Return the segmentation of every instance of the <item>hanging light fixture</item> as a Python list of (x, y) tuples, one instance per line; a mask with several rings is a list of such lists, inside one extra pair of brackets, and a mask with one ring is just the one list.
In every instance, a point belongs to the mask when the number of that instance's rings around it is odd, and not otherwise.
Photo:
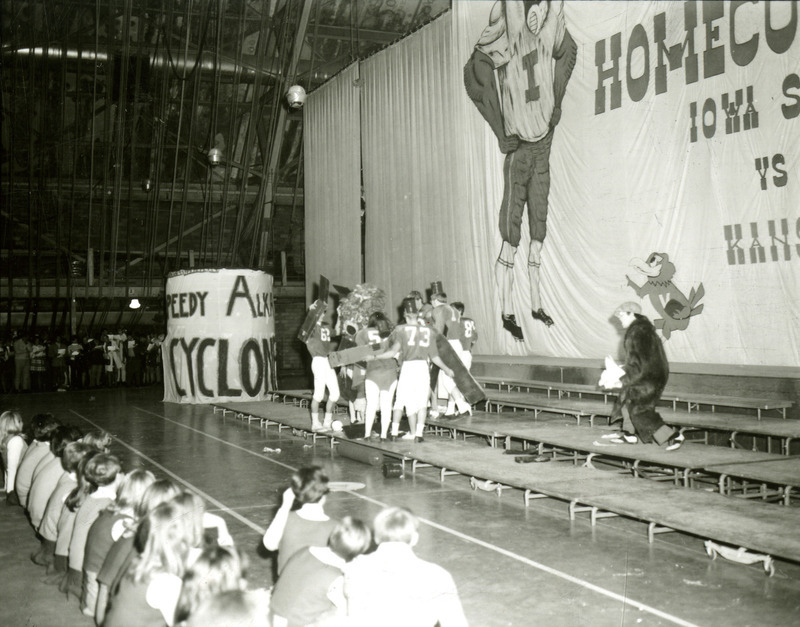
[(141, 304), (138, 298), (132, 298), (129, 304), (129, 308), (135, 310), (140, 308)]
[(221, 150), (215, 146), (208, 151), (207, 156), (208, 161), (211, 166), (215, 166), (219, 165), (222, 161), (223, 154)]
[(286, 95), (288, 106), (292, 109), (301, 109), (306, 99), (306, 91), (301, 85), (292, 85), (288, 90)]

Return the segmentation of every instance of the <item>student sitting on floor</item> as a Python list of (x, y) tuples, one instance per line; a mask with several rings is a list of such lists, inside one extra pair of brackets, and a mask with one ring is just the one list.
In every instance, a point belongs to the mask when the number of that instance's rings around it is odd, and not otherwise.
[(32, 483), (33, 473), (40, 460), (50, 454), (49, 441), (52, 435), (61, 424), (51, 413), (36, 414), (31, 421), (30, 432), (33, 438), (20, 462), (15, 479), (15, 494), (22, 506), (27, 509), (27, 498)]
[(235, 548), (214, 545), (205, 548), (195, 562), (189, 567), (184, 575), (180, 594), (175, 611), (175, 622), (180, 623), (186, 621), (203, 601), (217, 593), (232, 590), (244, 590), (247, 586), (245, 571), (246, 561)]
[(62, 576), (56, 580), (51, 580), (47, 583), (58, 583), (60, 591), (65, 592), (67, 582), (69, 546), (71, 540), (77, 509), (83, 501), (90, 488), (85, 472), (86, 466), (93, 457), (102, 454), (91, 446), (89, 451), (84, 456), (77, 467), (77, 484), (64, 501), (58, 520), (57, 529), (57, 534), (53, 565), (54, 572)]
[(135, 547), (136, 532), (140, 523), (157, 507), (163, 503), (168, 502), (180, 495), (182, 491), (178, 484), (168, 479), (160, 479), (151, 484), (144, 492), (141, 498), (134, 504), (132, 515), (127, 509), (120, 512), (125, 516), (111, 527), (111, 535), (113, 542), (97, 574), (98, 592), (95, 613), (96, 625), (102, 625), (106, 614), (109, 598), (115, 594), (122, 579), (139, 553), (143, 550), (144, 546)]
[(190, 617), (184, 627), (207, 627), (213, 625), (223, 625), (227, 627), (270, 627), (268, 619), (269, 609), (269, 596), (262, 590), (245, 591), (241, 590), (234, 590), (217, 593), (205, 600)]
[(306, 547), (290, 557), (271, 593), (272, 627), (303, 627), (324, 619), (332, 619), (346, 614), (346, 605), (343, 593), (343, 579), (342, 572), (347, 563), (370, 548), (372, 537), (369, 528), (362, 521), (347, 516), (337, 524), (330, 536), (327, 547)]
[(106, 453), (100, 453), (87, 462), (84, 468), (84, 489), (71, 499), (71, 509), (76, 512), (68, 549), (68, 571), (65, 582), (59, 587), (62, 591), (73, 595), (80, 601), (82, 597), (83, 569), (85, 546), (89, 530), (101, 512), (116, 499), (119, 482), (123, 478), (120, 461), (116, 456)]
[(22, 459), (27, 451), (28, 446), (22, 434), (23, 430), (23, 421), (20, 413), (16, 411), (4, 411), (0, 417), (0, 456), (2, 460), (4, 471), (4, 477), (3, 490), (6, 494), (8, 504), (18, 504), (19, 500), (15, 492), (15, 482), (18, 469)]
[(40, 550), (31, 557), (34, 563), (47, 567), (47, 574), (53, 576), (52, 583), (58, 583), (67, 568), (66, 555), (61, 557), (58, 565), (54, 562), (58, 536), (58, 527), (65, 500), (77, 486), (77, 476), (80, 465), (85, 456), (97, 453), (94, 448), (80, 441), (67, 444), (62, 454), (61, 461), (64, 470), (47, 502), (38, 531), (41, 538)]
[(184, 575), (190, 559), (190, 551), (201, 544), (203, 535), (202, 518), (203, 510), (190, 495), (181, 495), (170, 501), (157, 506), (141, 523), (137, 533), (142, 538), (146, 538), (142, 552), (134, 561), (128, 572), (121, 580), (119, 588), (111, 601), (103, 623), (104, 627), (128, 627), (135, 618), (136, 625), (173, 625), (176, 607)]
[(404, 627), (411, 625), (418, 627), (461, 627), (467, 624), (453, 578), (444, 568), (419, 558), (412, 552), (419, 539), (419, 520), (406, 509), (391, 507), (380, 512), (374, 520), (373, 531), (378, 547), (373, 553), (357, 557), (346, 569), (344, 589), (351, 625), (365, 626)]
[(277, 562), (277, 574), (280, 575), (288, 559), (297, 551), (308, 546), (326, 547), (330, 536), (337, 523), (330, 519), (324, 511), (325, 498), (329, 490), (327, 474), (319, 466), (309, 466), (301, 469), (292, 476), (291, 487), (284, 490), (282, 505), (276, 513), (263, 538), (263, 544), (270, 551), (278, 551)]
[(128, 474), (119, 487), (116, 498), (107, 508), (103, 510), (92, 524), (87, 536), (83, 564), (83, 581), (81, 601), (81, 611), (88, 616), (95, 617), (98, 594), (97, 575), (115, 539), (111, 533), (117, 522), (132, 517), (134, 505), (139, 502), (147, 489), (155, 480), (155, 476), (150, 471), (138, 469)]
[(50, 441), (50, 447), (52, 454), (52, 459), (46, 457), (41, 460), (34, 473), (34, 477), (28, 497), (28, 510), (29, 518), (34, 529), (39, 529), (48, 501), (65, 470), (62, 464), (62, 458), (64, 450), (69, 443), (79, 440), (82, 434), (79, 428), (72, 426), (61, 426), (53, 434)]
[(93, 430), (88, 432), (83, 436), (82, 441), (95, 447), (99, 451), (103, 453), (109, 453), (109, 448), (112, 442), (112, 436), (107, 431), (101, 430)]

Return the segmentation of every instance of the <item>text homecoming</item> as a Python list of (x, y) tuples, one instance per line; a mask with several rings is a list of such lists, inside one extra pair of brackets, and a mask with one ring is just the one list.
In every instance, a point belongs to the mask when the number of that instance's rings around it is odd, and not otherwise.
[(668, 90), (668, 73), (683, 67), (685, 85), (697, 82), (702, 79), (724, 74), (727, 62), (743, 67), (748, 65), (767, 48), (775, 54), (785, 54), (793, 44), (798, 31), (798, 2), (758, 2), (754, 0), (722, 2), (689, 0), (683, 3), (683, 30), (667, 36), (667, 15), (663, 12), (653, 16), (652, 31), (648, 32), (644, 24), (634, 24), (628, 36), (623, 70), (623, 48), (622, 33), (616, 33), (609, 38), (597, 41), (595, 45), (595, 63), (598, 79), (595, 94), (595, 114), (599, 115), (609, 110), (619, 108), (622, 103), (622, 83), (624, 79), (628, 96), (633, 102), (642, 100), (650, 88), (652, 76), (656, 96)]

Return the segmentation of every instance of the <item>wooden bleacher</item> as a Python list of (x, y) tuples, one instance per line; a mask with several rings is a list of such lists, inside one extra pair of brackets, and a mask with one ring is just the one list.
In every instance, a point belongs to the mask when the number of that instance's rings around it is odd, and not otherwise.
[[(498, 495), (508, 487), (523, 490), (526, 505), (534, 498), (547, 496), (568, 502), (570, 519), (585, 511), (590, 512), (592, 525), (600, 518), (621, 515), (647, 523), (650, 542), (657, 533), (676, 530), (764, 554), (766, 560), (768, 555), (800, 563), (800, 510), (700, 490), (685, 489), (693, 479), (692, 473), (715, 467), (736, 473), (735, 468), (790, 461), (795, 458), (695, 444), (668, 453), (652, 445), (594, 445), (594, 437), (608, 430), (571, 424), (531, 423), (529, 416), (511, 414), (514, 424), (501, 424), (510, 419), (503, 415), (487, 414), (482, 417), (495, 425), (480, 424), (475, 416), (475, 429), (498, 434), (495, 439), (514, 437), (499, 430), (526, 421), (525, 429), (534, 429), (535, 437), (530, 439), (542, 450), (557, 458), (592, 462), (590, 454), (622, 457), (639, 463), (640, 475), (643, 463), (665, 464), (680, 468), (678, 483), (645, 481), (630, 475), (570, 464), (518, 464), (500, 449), (485, 446), (478, 442), (426, 436), (425, 443), (356, 441), (360, 445), (382, 451), (385, 455), (411, 465), (412, 471), (427, 465), (438, 468), (441, 480), (451, 473), (491, 480), (498, 484)], [(316, 438), (330, 438), (331, 446), (345, 434), (311, 434), (307, 410), (293, 404), (298, 392), (274, 394), (275, 402), (217, 404), (213, 410), (248, 420), (257, 419), (263, 426), (280, 425)], [(463, 431), (467, 425), (458, 420), (439, 428), (454, 426)], [(565, 446), (582, 451), (581, 455), (564, 455)]]
[[(740, 435), (765, 437), (768, 451), (772, 451), (772, 439), (779, 439), (782, 453), (788, 454), (793, 440), (800, 438), (800, 421), (765, 418), (759, 419), (740, 414), (659, 408), (659, 412), (666, 423), (679, 428), (684, 431), (701, 431), (705, 433), (704, 440), (708, 444), (708, 431), (729, 432), (729, 442), (732, 448), (738, 446), (736, 438)], [(487, 409), (495, 408), (499, 413), (506, 409), (520, 409), (533, 411), (535, 419), (541, 413), (553, 413), (575, 417), (579, 425), (583, 419), (587, 419), (592, 426), (597, 418), (608, 420), (614, 408), (611, 403), (597, 400), (567, 397), (554, 397), (525, 392), (512, 392), (497, 390), (486, 390), (487, 397), (486, 404)]]
[[(700, 455), (690, 441), (677, 451), (668, 452), (654, 445), (613, 445), (602, 440), (603, 431), (584, 426), (578, 431), (541, 420), (552, 411), (540, 409), (534, 412), (480, 413), (453, 421), (441, 419), (430, 419), (428, 425), (448, 431), (455, 438), (467, 435), (484, 435), (493, 447), (501, 440), (509, 448), (512, 440), (528, 443), (543, 443), (542, 452), (554, 452), (556, 458), (579, 461), (601, 457), (608, 459), (628, 460), (633, 475), (646, 474), (689, 486), (698, 483), (704, 486), (713, 479), (723, 494), (747, 493), (747, 485), (742, 491), (732, 483), (737, 476), (731, 473), (733, 466), (761, 461), (768, 462), (788, 456), (790, 443), (800, 436), (800, 421), (769, 419), (758, 420), (741, 415), (673, 410), (663, 410), (662, 414), (668, 423), (683, 429), (701, 430), (712, 429), (730, 432), (731, 448), (711, 447)], [(785, 476), (785, 471), (778, 464), (753, 465), (744, 479), (757, 483), (758, 492), (762, 497), (778, 498), (788, 505), (800, 486), (800, 474)], [(766, 436), (768, 447), (766, 452), (738, 450), (736, 437), (739, 433)], [(594, 416), (585, 409), (575, 408), (574, 403), (589, 403), (593, 412), (601, 408), (598, 401), (553, 398), (548, 401), (568, 410), (564, 415)], [(300, 405), (310, 400), (311, 392), (302, 390), (278, 392), (275, 397)], [(771, 438), (780, 438), (782, 456), (771, 454)], [(730, 465), (726, 484), (722, 483), (720, 467)], [(551, 432), (542, 431), (543, 426), (551, 427)]]
[(537, 446), (539, 454), (549, 454), (557, 461), (562, 460), (589, 463), (601, 459), (621, 461), (636, 476), (647, 476), (670, 480), (677, 485), (691, 487), (697, 483), (706, 486), (710, 477), (716, 483), (724, 468), (730, 476), (730, 468), (737, 465), (753, 466), (748, 477), (761, 483), (781, 486), (781, 496), (787, 504), (792, 489), (800, 487), (800, 471), (793, 476), (778, 465), (760, 467), (754, 462), (774, 462), (800, 459), (764, 452), (726, 448), (688, 442), (676, 451), (667, 451), (654, 444), (613, 444), (601, 437), (610, 430), (600, 428), (562, 424), (555, 421), (532, 422), (530, 418), (513, 414), (479, 414), (455, 420), (430, 419), (429, 425), (451, 433), (453, 439), (458, 439), (459, 434), (472, 434), (485, 436), (494, 447), (502, 440), (508, 450), (516, 440), (524, 446)]
[[(668, 388), (662, 395), (662, 400), (672, 404), (673, 409), (677, 409), (679, 403), (685, 404), (688, 412), (700, 410), (706, 405), (714, 413), (717, 407), (724, 407), (756, 410), (757, 417), (761, 420), (764, 412), (771, 411), (777, 412), (782, 418), (786, 418), (786, 411), (794, 404), (788, 400), (752, 397), (705, 394), (682, 391), (673, 391)], [(548, 398), (554, 395), (558, 398), (570, 397), (574, 395), (581, 399), (585, 395), (602, 397), (605, 404), (616, 396), (617, 392), (601, 389), (596, 385), (590, 384), (507, 378), (494, 376), (477, 376), (476, 380), (489, 390), (493, 387), (507, 392), (541, 390), (547, 393)]]

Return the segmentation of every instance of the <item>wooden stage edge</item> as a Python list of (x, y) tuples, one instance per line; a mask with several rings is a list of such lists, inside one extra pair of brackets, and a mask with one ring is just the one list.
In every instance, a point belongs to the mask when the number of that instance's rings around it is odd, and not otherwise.
[(739, 549), (763, 564), (768, 575), (773, 573), (773, 557), (800, 564), (800, 508), (781, 506), (668, 485), (661, 482), (551, 462), (546, 464), (515, 464), (512, 456), (504, 456), (498, 449), (446, 438), (429, 437), (421, 444), (348, 439), (343, 433), (311, 433), (306, 400), (290, 392), (275, 392), (272, 401), (211, 404), (214, 413), (230, 414), (248, 422), (256, 419), (262, 427), (289, 428), (296, 435), (329, 441), (332, 449), (344, 441), (380, 452), (388, 458), (400, 461), (414, 472), (418, 467), (429, 466), (439, 469), (440, 480), (444, 482), (446, 475), (457, 474), (492, 482), (499, 497), (507, 487), (523, 490), (525, 506), (534, 498), (551, 497), (568, 503), (570, 519), (582, 512), (589, 512), (592, 526), (600, 518), (623, 516), (646, 523), (650, 543), (658, 533), (678, 531), (706, 540), (709, 555), (716, 549), (707, 542), (720, 542), (729, 545), (734, 553)]
[[(760, 377), (786, 379), (800, 379), (800, 367), (756, 365), (720, 364), (677, 362), (670, 362), (670, 372), (674, 374), (695, 374), (704, 375)], [(472, 363), (501, 364), (531, 366), (541, 366), (561, 368), (596, 369), (602, 372), (604, 356), (599, 356), (595, 358), (566, 358), (530, 355), (526, 356), (513, 356), (474, 354)]]

